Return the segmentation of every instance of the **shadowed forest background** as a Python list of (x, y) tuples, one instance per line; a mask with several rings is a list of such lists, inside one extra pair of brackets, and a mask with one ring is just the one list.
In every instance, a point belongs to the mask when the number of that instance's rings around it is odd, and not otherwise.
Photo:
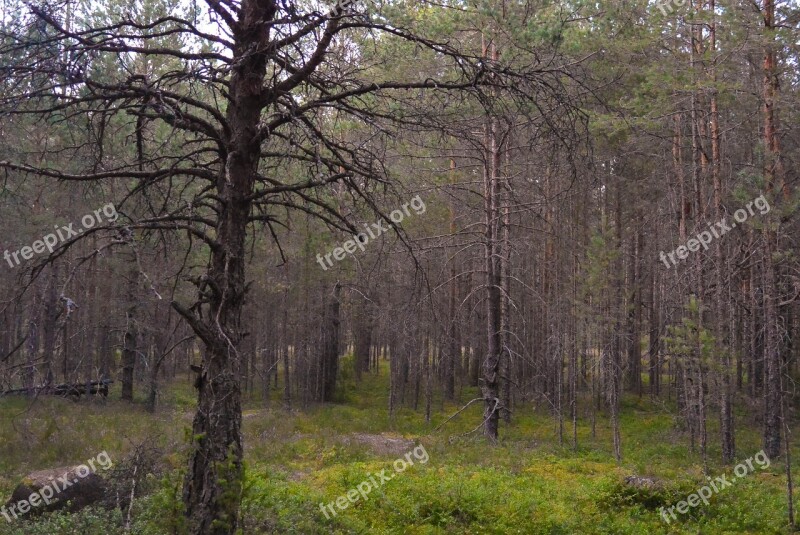
[[(521, 533), (788, 533), (795, 530), (793, 480), (797, 456), (800, 296), (798, 212), (800, 4), (793, 0), (676, 3), (484, 0), (478, 2), (370, 1), (325, 5), (303, 0), (177, 0), (0, 2), (0, 487), (3, 503), (31, 472), (79, 464), (106, 450), (115, 464), (103, 477), (103, 497), (90, 505), (0, 519), (0, 533), (214, 533)], [(660, 512), (761, 450), (772, 461), (668, 523)], [(330, 517), (323, 508), (421, 443), (430, 457)]]

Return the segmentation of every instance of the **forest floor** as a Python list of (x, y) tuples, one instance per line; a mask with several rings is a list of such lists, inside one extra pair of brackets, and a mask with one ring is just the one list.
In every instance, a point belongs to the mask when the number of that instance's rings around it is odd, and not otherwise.
[[(673, 506), (707, 483), (699, 454), (689, 452), (687, 436), (677, 430), (671, 405), (651, 402), (647, 397), (625, 397), (621, 420), (623, 455), (620, 465), (613, 458), (608, 417), (599, 414), (593, 440), (588, 415), (579, 421), (577, 451), (570, 448), (571, 424), (565, 421), (565, 444), (560, 446), (553, 418), (528, 408), (518, 408), (511, 425), (501, 427), (501, 444), (490, 448), (479, 435), (467, 433), (481, 423), (481, 404), (475, 403), (437, 431), (433, 430), (462, 406), (435, 399), (431, 424), (424, 419), (424, 399), (418, 412), (404, 408), (389, 420), (386, 365), (381, 374), (366, 376), (358, 386), (348, 379), (341, 403), (288, 411), (279, 404), (280, 392), (273, 392), (272, 408), (266, 410), (256, 395), (244, 405), (246, 480), (241, 525), (244, 534), (534, 534), (787, 533), (784, 465), (780, 459), (732, 481), (734, 466), (720, 466), (715, 426), (709, 429), (709, 477), (726, 476), (732, 484), (690, 510), (668, 524), (659, 515), (659, 506)], [(11, 398), (0, 399), (0, 494), (4, 503), (20, 480), (31, 471), (81, 463), (105, 450), (120, 468), (136, 453), (156, 452), (151, 477), (138, 477), (133, 506), (123, 510), (94, 507), (75, 514), (57, 513), (9, 523), (0, 515), (0, 534), (180, 534), (180, 470), (184, 464), (195, 398), (192, 387), (182, 382), (167, 386), (156, 414), (147, 413), (142, 402), (132, 406), (118, 400), (118, 389), (104, 402)], [(742, 410), (737, 415), (737, 461), (743, 461), (761, 451), (759, 424)], [(629, 474), (654, 478), (660, 482), (657, 488), (636, 490), (623, 481)], [(353, 497), (341, 511), (334, 502), (360, 485), (371, 489)], [(397, 458), (409, 465), (402, 473), (395, 471)], [(474, 388), (460, 393), (463, 401), (474, 398)], [(382, 469), (395, 476), (388, 481), (377, 478)], [(337, 514), (324, 513), (320, 504), (330, 504)]]

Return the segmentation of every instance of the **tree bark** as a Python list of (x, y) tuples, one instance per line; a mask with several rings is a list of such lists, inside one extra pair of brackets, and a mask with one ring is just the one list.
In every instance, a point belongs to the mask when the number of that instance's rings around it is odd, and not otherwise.
[(131, 258), (128, 259), (130, 268), (128, 274), (126, 293), (125, 331), (123, 337), (122, 366), (122, 392), (121, 396), (123, 400), (132, 401), (133, 397), (135, 366), (137, 358), (138, 326), (138, 297), (137, 293), (139, 276), (136, 260), (135, 253), (131, 251)]
[[(487, 150), (484, 175), (484, 201), (485, 205), (484, 218), (485, 229), (484, 244), (484, 258), (486, 273), (486, 287), (487, 291), (486, 308), (487, 354), (483, 363), (481, 390), (484, 402), (484, 435), (493, 443), (498, 440), (500, 404), (500, 376), (502, 343), (501, 320), (502, 297), (501, 292), (501, 277), (499, 261), (497, 191), (499, 160), (499, 151), (497, 145), (497, 120), (491, 117), (486, 128)], [(496, 51), (492, 50), (492, 57), (496, 56)]]
[[(764, 347), (765, 370), (764, 383), (764, 425), (763, 440), (765, 453), (771, 458), (776, 458), (781, 452), (781, 422), (782, 388), (781, 335), (779, 331), (779, 322), (777, 300), (778, 284), (773, 254), (778, 252), (778, 233), (768, 223), (764, 228), (764, 325), (765, 336)], [(787, 194), (786, 184), (784, 184), (780, 148), (777, 133), (777, 120), (775, 112), (775, 103), (778, 91), (778, 79), (776, 69), (776, 54), (772, 43), (775, 26), (775, 7), (774, 0), (763, 0), (764, 29), (768, 41), (765, 47), (763, 65), (764, 129), (765, 158), (764, 163), (764, 176), (768, 194), (777, 188)]]
[(270, 23), (278, 11), (274, 0), (244, 0), (238, 11), (239, 19), (235, 27), (233, 57), (238, 58), (231, 68), (226, 119), (230, 129), (226, 141), (226, 159), (217, 179), (218, 212), (215, 246), (211, 248), (211, 260), (207, 275), (208, 286), (201, 286), (208, 293), (209, 313), (204, 319), (176, 304), (176, 307), (204, 343), (202, 371), (198, 387), (198, 408), (193, 422), (192, 453), (183, 493), (190, 533), (196, 534), (230, 534), (236, 531), (242, 491), (243, 470), (242, 459), (240, 363), (239, 345), (242, 338), (242, 312), (245, 296), (245, 242), (260, 157), (260, 143), (258, 133), (267, 63), (266, 49), (270, 38)]
[(341, 285), (337, 282), (334, 287), (332, 297), (327, 310), (324, 334), (322, 358), (322, 370), (323, 382), (322, 401), (332, 401), (335, 394), (338, 370), (340, 317), (339, 313), (340, 307), (340, 301)]

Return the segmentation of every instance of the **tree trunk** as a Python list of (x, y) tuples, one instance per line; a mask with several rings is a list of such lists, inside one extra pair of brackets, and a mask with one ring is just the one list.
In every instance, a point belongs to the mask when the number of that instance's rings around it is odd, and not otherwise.
[(138, 326), (137, 309), (137, 294), (139, 274), (135, 257), (133, 251), (129, 260), (130, 269), (128, 274), (126, 298), (127, 302), (125, 331), (123, 337), (122, 366), (122, 400), (133, 401), (133, 390), (135, 367), (137, 356)]
[(52, 263), (45, 293), (43, 312), (43, 328), (42, 333), (43, 345), (42, 349), (43, 353), (43, 373), (45, 385), (51, 385), (54, 379), (52, 366), (54, 358), (55, 344), (57, 332), (57, 323), (60, 312), (56, 287), (58, 283), (58, 270), (57, 265)]
[[(732, 401), (731, 348), (727, 343), (725, 329), (726, 324), (725, 317), (726, 311), (723, 296), (724, 280), (723, 275), (724, 261), (722, 240), (716, 240), (714, 252), (715, 256), (715, 265), (714, 328), (718, 353), (722, 355), (722, 384), (720, 390), (720, 426), (722, 457), (724, 463), (733, 462), (735, 455), (735, 439)], [(711, 72), (712, 80), (710, 125), (712, 154), (711, 163), (712, 180), (714, 195), (714, 211), (716, 221), (721, 221), (723, 217), (722, 195), (723, 191), (721, 172), (720, 138), (718, 104), (716, 86), (717, 77), (716, 66), (716, 27), (715, 0), (710, 0), (709, 13), (712, 18), (709, 35), (711, 54)]]
[[(777, 301), (778, 284), (773, 256), (778, 250), (777, 232), (768, 223), (764, 227), (764, 329), (765, 333), (764, 348), (765, 369), (764, 384), (764, 451), (771, 458), (776, 458), (781, 452), (781, 427), (782, 385), (781, 334), (778, 330), (779, 324)], [(764, 118), (764, 141), (765, 149), (764, 176), (768, 193), (772, 193), (777, 185), (786, 192), (783, 176), (780, 151), (777, 133), (777, 120), (775, 112), (775, 105), (778, 89), (778, 80), (776, 68), (776, 56), (773, 44), (775, 25), (775, 6), (773, 0), (764, 0), (763, 10), (764, 16), (764, 28), (768, 41), (765, 48), (763, 66)]]
[(371, 315), (372, 308), (367, 302), (363, 302), (358, 308), (354, 320), (354, 363), (357, 381), (361, 379), (361, 374), (369, 371), (370, 361), (370, 349), (372, 345), (372, 339), (373, 323)]
[(659, 357), (660, 347), (660, 306), (659, 277), (656, 268), (652, 268), (652, 279), (649, 286), (649, 305), (650, 309), (649, 324), (649, 345), (648, 349), (649, 361), (650, 393), (652, 397), (656, 398), (660, 396), (660, 372), (661, 366)]
[(322, 371), (323, 381), (322, 402), (332, 401), (335, 393), (338, 370), (340, 316), (339, 317), (341, 285), (337, 282), (334, 287), (332, 299), (328, 306), (324, 330), (324, 334), (322, 358)]
[[(487, 296), (486, 303), (487, 354), (483, 363), (483, 374), (481, 388), (484, 404), (484, 435), (493, 443), (497, 441), (499, 428), (500, 378), (502, 342), (501, 323), (501, 309), (502, 305), (498, 234), (497, 186), (499, 162), (499, 151), (497, 145), (497, 120), (490, 117), (486, 130), (486, 138), (488, 142), (488, 148), (484, 174), (485, 229), (484, 258), (485, 263)], [(492, 50), (492, 56), (496, 56), (496, 51)]]
[(641, 356), (640, 337), (642, 302), (642, 292), (640, 260), (642, 256), (641, 251), (641, 246), (643, 239), (641, 231), (637, 231), (632, 237), (631, 247), (632, 251), (628, 272), (628, 282), (630, 286), (628, 294), (627, 334), (628, 340), (627, 357), (628, 365), (627, 376), (629, 389), (640, 394), (642, 386), (641, 377)]
[(192, 455), (183, 493), (190, 532), (198, 535), (235, 533), (242, 492), (243, 468), (242, 464), (240, 346), (242, 335), (242, 316), (245, 294), (246, 231), (248, 227), (253, 193), (260, 159), (260, 142), (258, 133), (267, 63), (266, 48), (270, 38), (269, 25), (277, 12), (275, 0), (243, 0), (240, 5), (234, 40), (233, 56), (237, 59), (231, 69), (226, 117), (230, 130), (226, 137), (226, 159), (217, 179), (218, 215), (215, 246), (211, 250), (211, 260), (207, 275), (208, 286), (201, 282), (209, 297), (209, 313), (202, 318), (178, 305), (178, 309), (204, 343), (202, 374), (199, 381), (198, 408), (193, 422)]

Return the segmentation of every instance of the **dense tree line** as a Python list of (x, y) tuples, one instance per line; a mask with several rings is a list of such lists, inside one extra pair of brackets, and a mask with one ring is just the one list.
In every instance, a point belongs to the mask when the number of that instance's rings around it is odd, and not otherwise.
[[(32, 258), (4, 270), (0, 333), (0, 382), (5, 389), (113, 378), (122, 382), (122, 398), (145, 397), (156, 411), (160, 383), (178, 378), (195, 383), (199, 396), (183, 502), (194, 533), (229, 533), (235, 529), (242, 477), (241, 396), (284, 408), (342, 400), (342, 381), (389, 368), (389, 414), (405, 407), (430, 415), (448, 403), (483, 406), (481, 432), (492, 442), (530, 409), (552, 413), (557, 441), (578, 447), (578, 419), (611, 427), (613, 454), (623, 459), (622, 399), (629, 394), (668, 402), (691, 449), (706, 459), (711, 446), (728, 463), (736, 458), (736, 426), (762, 425), (765, 453), (778, 458), (791, 435), (800, 315), (798, 308), (796, 187), (798, 162), (798, 5), (777, 2), (717, 4), (712, 0), (666, 6), (644, 3), (354, 3), (332, 9), (301, 2), (211, 0), (191, 8), (170, 0), (141, 0), (132, 7), (67, 0), (25, 5), (5, 0), (0, 35), (0, 166), (3, 170), (2, 249), (16, 252), (70, 221), (83, 230)], [(78, 221), (110, 203), (116, 215), (87, 228)]]

